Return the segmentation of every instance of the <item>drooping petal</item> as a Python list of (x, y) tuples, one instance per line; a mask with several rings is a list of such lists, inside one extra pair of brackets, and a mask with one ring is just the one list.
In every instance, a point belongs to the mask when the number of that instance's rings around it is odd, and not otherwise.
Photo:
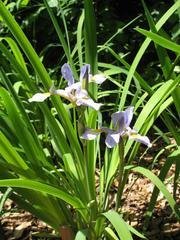
[(70, 64), (65, 63), (61, 68), (61, 71), (62, 75), (64, 78), (65, 79), (68, 81), (68, 86), (70, 86), (74, 83), (74, 79), (72, 71), (69, 65)]
[(133, 113), (134, 107), (132, 106), (130, 106), (124, 111), (125, 125), (126, 128), (129, 127), (133, 117)]
[(77, 99), (76, 104), (77, 106), (81, 106), (81, 105), (90, 107), (96, 110), (97, 112), (99, 110), (102, 105), (103, 104), (97, 103), (95, 103), (91, 98), (85, 97), (87, 98), (81, 98)]
[(62, 89), (58, 89), (53, 92), (55, 93), (53, 94), (58, 95), (69, 100), (69, 95), (68, 90), (67, 92), (65, 88), (65, 90)]
[(140, 134), (136, 133), (137, 134), (133, 133), (131, 134), (129, 134), (129, 139), (131, 139), (144, 144), (149, 147), (153, 146), (152, 145), (150, 142), (149, 138), (146, 136), (141, 136)]
[(30, 102), (42, 102), (50, 96), (51, 95), (48, 91), (48, 93), (38, 93), (32, 96), (33, 97), (27, 100)]
[(95, 75), (90, 77), (90, 82), (94, 82), (98, 84), (102, 84), (106, 79), (105, 75), (101, 74), (95, 74)]
[(88, 81), (89, 80), (90, 68), (90, 64), (85, 64), (85, 65), (81, 67), (80, 74), (80, 81), (82, 84), (84, 79), (86, 81), (87, 80)]
[(101, 131), (93, 129), (88, 129), (90, 128), (86, 129), (86, 130), (82, 135), (80, 138), (87, 140), (94, 140), (101, 132)]
[(117, 144), (119, 143), (120, 139), (120, 133), (114, 132), (113, 133), (111, 132), (109, 133), (108, 133), (106, 138), (105, 141), (106, 145), (108, 148), (112, 148)]

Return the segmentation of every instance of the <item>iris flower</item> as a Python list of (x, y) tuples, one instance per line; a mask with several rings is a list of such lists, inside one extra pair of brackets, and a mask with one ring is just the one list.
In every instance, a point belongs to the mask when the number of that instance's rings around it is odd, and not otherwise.
[(130, 128), (130, 124), (132, 120), (134, 107), (130, 106), (125, 111), (121, 111), (113, 113), (111, 116), (114, 129), (105, 128), (103, 127), (99, 129), (86, 129), (86, 130), (81, 137), (83, 139), (90, 140), (94, 140), (101, 132), (105, 132), (107, 135), (105, 141), (106, 145), (108, 148), (112, 148), (119, 143), (124, 136), (128, 136), (128, 138), (144, 144), (151, 148), (152, 144), (147, 136), (142, 136), (135, 131), (135, 130)]
[(62, 67), (61, 70), (62, 76), (63, 76), (65, 80), (67, 80), (68, 85), (64, 90), (62, 89), (54, 89), (54, 87), (50, 88), (49, 92), (45, 93), (38, 93), (32, 96), (33, 97), (29, 99), (29, 102), (42, 102), (46, 99), (52, 95), (58, 95), (70, 101), (73, 105), (80, 106), (82, 106), (81, 105), (90, 107), (96, 110), (100, 110), (99, 109), (102, 104), (94, 102), (89, 96), (86, 87), (89, 82), (94, 82), (98, 84), (100, 84), (106, 80), (105, 76), (101, 74), (99, 74), (92, 76), (90, 73), (90, 65), (88, 64), (84, 65), (81, 69), (80, 74), (80, 81), (75, 83), (74, 77), (70, 67), (69, 64), (65, 63)]

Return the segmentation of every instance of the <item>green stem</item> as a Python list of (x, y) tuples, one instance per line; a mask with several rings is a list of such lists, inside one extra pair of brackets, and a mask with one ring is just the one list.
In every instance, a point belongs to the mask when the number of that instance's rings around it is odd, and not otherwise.
[(124, 171), (124, 143), (122, 138), (120, 136), (119, 147), (118, 145), (119, 151), (119, 164), (118, 179), (118, 188), (116, 201), (116, 205), (115, 209), (117, 212), (121, 204), (121, 200), (123, 189), (124, 188), (122, 184), (122, 180)]
[(73, 107), (73, 114), (74, 128), (76, 135), (77, 133), (77, 123), (76, 114), (76, 110), (74, 106)]

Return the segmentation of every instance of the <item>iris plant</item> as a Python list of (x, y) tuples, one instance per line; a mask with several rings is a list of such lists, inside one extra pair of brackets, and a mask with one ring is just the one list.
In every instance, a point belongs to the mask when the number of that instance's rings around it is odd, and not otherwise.
[(99, 129), (86, 129), (86, 130), (81, 137), (83, 139), (90, 140), (94, 140), (101, 132), (105, 132), (107, 135), (105, 141), (106, 145), (108, 148), (112, 148), (122, 140), (120, 139), (127, 135), (129, 138), (146, 145), (151, 148), (151, 144), (149, 138), (146, 136), (142, 136), (138, 134), (136, 130), (130, 128), (130, 124), (132, 120), (134, 107), (130, 106), (124, 111), (120, 111), (113, 113), (111, 117), (114, 128), (112, 129), (107, 128), (103, 127)]
[(94, 102), (93, 99), (90, 98), (88, 94), (88, 83), (90, 82), (94, 82), (98, 84), (100, 84), (106, 80), (105, 76), (101, 74), (97, 74), (93, 76), (90, 73), (90, 65), (88, 64), (84, 65), (81, 69), (80, 74), (80, 81), (75, 83), (75, 81), (70, 66), (66, 63), (62, 66), (61, 71), (62, 75), (67, 82), (68, 82), (68, 86), (63, 90), (64, 89), (57, 89), (57, 90), (52, 87), (50, 88), (49, 92), (45, 93), (38, 93), (32, 96), (33, 97), (29, 99), (29, 102), (42, 102), (46, 99), (52, 95), (58, 95), (70, 101), (73, 105), (77, 106), (81, 106), (81, 105), (90, 107), (96, 110), (100, 110), (99, 109), (102, 104)]

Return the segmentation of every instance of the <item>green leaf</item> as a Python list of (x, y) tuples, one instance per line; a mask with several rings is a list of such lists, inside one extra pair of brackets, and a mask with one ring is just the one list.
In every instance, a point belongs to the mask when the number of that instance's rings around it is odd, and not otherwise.
[[(126, 80), (125, 83), (119, 106), (119, 109), (122, 110), (125, 104), (127, 95), (128, 94), (128, 90), (135, 72), (138, 65), (144, 53), (149, 45), (151, 41), (151, 39), (147, 38), (143, 43), (139, 49), (138, 52), (135, 57), (132, 63)], [(170, 17), (180, 6), (180, 0), (176, 1), (160, 19), (157, 23), (156, 26), (157, 31), (159, 31), (164, 24)]]
[(94, 9), (92, 0), (84, 0), (85, 19), (85, 43), (86, 49), (85, 47), (86, 55), (86, 62), (90, 64), (91, 66), (92, 74), (98, 73), (97, 72), (97, 48), (96, 29), (96, 25)]
[[(75, 67), (75, 65), (71, 56), (71, 50), (69, 45), (69, 41), (68, 41), (68, 45), (64, 37), (64, 33), (62, 31), (60, 27), (57, 19), (55, 15), (54, 14), (53, 10), (50, 8), (55, 6), (52, 6), (57, 3), (57, 7), (59, 5), (58, 1), (51, 1), (43, 0), (44, 2), (44, 4), (48, 12), (53, 24), (59, 39), (61, 44), (62, 44), (63, 49), (68, 61), (69, 61), (71, 68), (76, 79), (77, 77), (78, 79), (77, 73)], [(65, 29), (66, 36), (67, 40), (68, 40), (68, 36), (67, 29), (65, 21), (64, 16), (61, 10), (61, 6), (59, 9), (60, 9), (63, 21), (63, 22)]]
[(114, 240), (119, 240), (118, 237), (117, 237), (112, 229), (108, 227), (106, 227), (105, 230), (105, 234), (107, 234), (109, 239)]
[(136, 28), (137, 31), (141, 33), (155, 42), (159, 45), (170, 50), (175, 52), (180, 53), (180, 45), (177, 44), (169, 40), (168, 40), (165, 38), (154, 33), (140, 28)]
[(78, 54), (79, 66), (81, 67), (83, 64), (83, 51), (82, 44), (83, 38), (82, 40), (83, 31), (84, 15), (84, 11), (83, 11), (80, 17), (78, 22), (77, 33), (77, 46)]
[(75, 238), (75, 240), (86, 240), (86, 237), (85, 230), (79, 230), (76, 235)]
[(33, 190), (48, 194), (52, 196), (56, 197), (64, 201), (80, 211), (85, 208), (83, 204), (79, 199), (74, 196), (71, 195), (64, 191), (49, 185), (42, 183), (30, 180), (22, 179), (9, 179), (5, 180), (0, 180), (0, 186), (8, 186), (20, 188), (24, 188)]
[(54, 8), (52, 7), (56, 7), (57, 9), (58, 5), (58, 0), (49, 0), (47, 1), (49, 6), (49, 7)]
[(8, 140), (1, 131), (0, 133), (0, 150), (1, 154), (6, 161), (15, 166), (21, 168), (22, 172), (24, 171), (26, 172), (29, 168), (27, 164), (25, 162), (15, 150)]
[(16, 4), (16, 5), (18, 9), (24, 7), (26, 7), (28, 5), (29, 1), (30, 0), (18, 0)]
[(142, 239), (148, 239), (146, 237), (139, 232), (133, 227), (131, 225), (127, 224), (128, 228), (131, 232), (137, 236)]
[(5, 38), (0, 38), (0, 41), (4, 40), (5, 41), (8, 43), (17, 61), (21, 66), (26, 73), (28, 74), (28, 73), (27, 69), (26, 64), (20, 50), (19, 49), (16, 43), (12, 38), (8, 37), (3, 37)]
[(128, 228), (126, 223), (118, 213), (114, 211), (111, 210), (105, 213), (102, 214), (108, 219), (115, 229), (117, 233), (121, 240), (133, 240), (132, 236)]
[(5, 202), (8, 198), (10, 195), (12, 191), (12, 188), (8, 187), (1, 197), (0, 198), (0, 216), (1, 216), (3, 208)]

